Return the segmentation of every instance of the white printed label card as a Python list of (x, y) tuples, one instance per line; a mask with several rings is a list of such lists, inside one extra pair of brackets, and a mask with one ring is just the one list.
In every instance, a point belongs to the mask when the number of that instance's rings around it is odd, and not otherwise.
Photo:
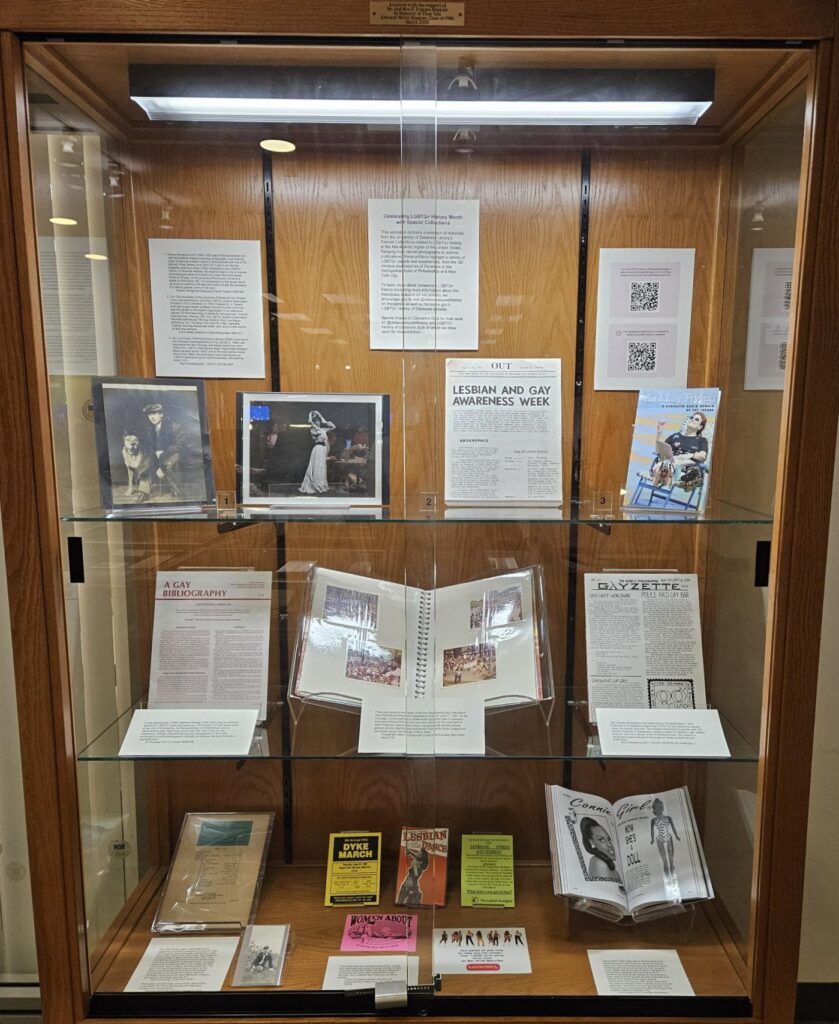
[(433, 955), (434, 973), (445, 974), (528, 974), (532, 971), (525, 929), (507, 924), (487, 927), (466, 926), (433, 929)]

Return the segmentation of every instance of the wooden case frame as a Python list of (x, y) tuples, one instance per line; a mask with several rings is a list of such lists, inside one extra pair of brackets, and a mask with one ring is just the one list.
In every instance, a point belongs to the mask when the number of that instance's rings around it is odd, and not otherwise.
[[(793, 1019), (811, 751), (829, 504), (839, 395), (835, 382), (838, 372), (839, 292), (836, 288), (839, 198), (830, 169), (839, 164), (839, 117), (829, 99), (839, 94), (839, 59), (833, 42), (837, 13), (833, 0), (769, 0), (763, 3), (727, 0), (711, 5), (656, 0), (630, 7), (608, 0), (562, 9), (534, 0), (523, 0), (514, 11), (499, 0), (467, 0), (467, 21), (463, 30), (419, 26), (377, 30), (377, 34), (450, 35), (462, 32), (481, 37), (610, 38), (710, 39), (728, 42), (775, 38), (816, 40), (816, 70), (808, 97), (814, 127), (805, 157), (804, 187), (798, 225), (799, 285), (796, 338), (783, 410), (784, 433), (773, 530), (772, 589), (769, 618), (765, 708), (760, 764), (759, 860), (755, 874), (754, 985), (755, 1020), (781, 1024)], [(26, 0), (5, 0), (0, 7), (3, 83), (0, 240), (3, 256), (0, 291), (6, 315), (6, 360), (0, 412), (7, 462), (0, 480), (24, 773), (43, 1008), (46, 1022), (86, 1019), (88, 998), (68, 665), (63, 630), (63, 593), (57, 505), (52, 470), (47, 371), (43, 351), (28, 158), (21, 33), (185, 33), (319, 35), (328, 24), (330, 34), (370, 34), (369, 7), (363, 0), (307, 5), (256, 0), (207, 6), (198, 0), (178, 0), (166, 5), (115, 0), (93, 0), (82, 8), (72, 0), (56, 0), (48, 5)], [(828, 441), (812, 445), (816, 432)]]

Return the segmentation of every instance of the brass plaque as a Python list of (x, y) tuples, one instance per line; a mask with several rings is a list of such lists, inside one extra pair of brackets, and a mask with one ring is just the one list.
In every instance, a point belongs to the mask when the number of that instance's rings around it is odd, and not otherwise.
[(465, 22), (465, 3), (446, 0), (370, 0), (370, 24), (375, 26), (392, 25), (431, 26), (463, 26)]

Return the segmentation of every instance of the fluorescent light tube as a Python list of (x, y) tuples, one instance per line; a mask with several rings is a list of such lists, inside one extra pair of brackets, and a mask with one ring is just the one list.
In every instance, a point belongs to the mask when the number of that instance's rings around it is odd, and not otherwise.
[(251, 97), (155, 97), (131, 96), (153, 121), (249, 122), (398, 124), (403, 120), (424, 120), (453, 125), (501, 124), (506, 125), (659, 125), (672, 124), (693, 125), (711, 105), (711, 101), (479, 101), (425, 101), (255, 98)]

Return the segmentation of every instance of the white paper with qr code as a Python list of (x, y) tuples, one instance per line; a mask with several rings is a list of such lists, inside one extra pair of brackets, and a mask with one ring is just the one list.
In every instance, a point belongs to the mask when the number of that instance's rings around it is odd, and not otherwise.
[(693, 277), (695, 249), (607, 249), (600, 249), (595, 357), (595, 390), (636, 390), (641, 386), (686, 387), (690, 337)]
[(698, 579), (695, 573), (585, 573), (586, 642), (589, 720), (595, 722), (597, 708), (636, 708), (681, 710), (706, 708), (706, 702), (699, 605)]

